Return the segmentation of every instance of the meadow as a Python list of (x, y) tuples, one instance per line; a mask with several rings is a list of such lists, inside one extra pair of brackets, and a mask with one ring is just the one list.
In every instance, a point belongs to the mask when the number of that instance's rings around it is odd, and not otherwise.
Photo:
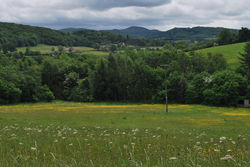
[(196, 51), (196, 52), (205, 54), (210, 53), (214, 54), (218, 53), (223, 54), (227, 62), (230, 66), (230, 67), (235, 68), (239, 66), (240, 62), (239, 57), (240, 57), (240, 53), (242, 53), (245, 51), (243, 50), (246, 43), (235, 43), (237, 44), (233, 44), (227, 45), (214, 47), (203, 49)]
[(58, 166), (62, 167), (75, 166), (172, 166), (226, 166), (250, 166), (250, 109), (238, 108), (212, 107), (199, 105), (177, 105), (173, 104), (169, 105), (169, 113), (165, 113), (165, 105), (157, 104), (93, 103), (79, 103), (56, 101), (52, 103), (6, 105), (0, 106), (0, 166)]
[[(58, 47), (59, 46), (55, 46), (49, 45), (40, 44), (38, 45), (33, 47), (29, 47), (29, 48), (31, 51), (35, 51), (39, 52), (43, 54), (49, 54), (53, 53), (52, 49), (53, 47), (56, 51)], [(80, 46), (78, 47), (73, 47), (72, 46), (73, 50), (77, 50), (81, 52), (82, 53), (96, 55), (108, 55), (108, 53), (109, 52), (99, 51), (93, 48), (89, 47), (86, 47)], [(17, 51), (20, 52), (25, 53), (27, 47), (21, 47), (17, 48)], [(65, 50), (68, 47), (64, 47)]]

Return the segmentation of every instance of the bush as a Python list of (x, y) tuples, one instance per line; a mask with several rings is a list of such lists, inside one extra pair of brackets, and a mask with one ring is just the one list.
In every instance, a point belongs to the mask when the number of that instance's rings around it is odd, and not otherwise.
[(55, 97), (53, 93), (49, 88), (47, 85), (43, 85), (45, 86), (42, 86), (39, 92), (40, 92), (38, 96), (39, 100), (41, 101), (45, 101), (50, 102), (55, 99)]
[(236, 73), (232, 71), (223, 71), (215, 73), (212, 77), (212, 80), (210, 84), (210, 88), (207, 89), (203, 91), (204, 101), (206, 104), (215, 105), (227, 105), (232, 106), (237, 105), (239, 101), (243, 99), (245, 94), (246, 94), (247, 83), (247, 79), (241, 75)]
[(16, 88), (16, 86), (14, 84), (1, 79), (0, 80), (0, 104), (8, 104), (15, 103), (20, 101), (20, 96), (22, 92), (20, 89)]
[(68, 97), (67, 95), (67, 100), (74, 101), (84, 102), (88, 102), (93, 101), (93, 97), (90, 95), (89, 82), (87, 78), (83, 79), (78, 82), (79, 85), (71, 89), (71, 92), (70, 90)]
[(186, 91), (186, 102), (188, 103), (199, 104), (203, 102), (204, 100), (203, 91), (208, 88), (209, 85), (211, 81), (211, 75), (206, 72), (202, 72), (202, 73), (195, 75), (194, 79), (188, 85), (188, 87)]

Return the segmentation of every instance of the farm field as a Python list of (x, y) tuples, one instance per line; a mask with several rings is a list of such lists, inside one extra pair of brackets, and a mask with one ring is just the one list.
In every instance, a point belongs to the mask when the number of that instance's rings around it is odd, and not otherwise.
[[(52, 53), (52, 48), (58, 49), (57, 48), (59, 47), (57, 46), (53, 46), (40, 44), (40, 45), (35, 46), (33, 47), (29, 47), (31, 51), (38, 51), (43, 54), (48, 54)], [(95, 50), (94, 48), (86, 47), (71, 47), (75, 50), (78, 50), (82, 52), (83, 53), (97, 55), (107, 55), (108, 53), (109, 52), (99, 51)], [(25, 53), (25, 51), (27, 47), (20, 47), (16, 49), (18, 50), (16, 51), (21, 52)], [(63, 48), (66, 49), (66, 47)]]
[(79, 103), (56, 101), (51, 103), (8, 105), (0, 106), (0, 166), (116, 166), (221, 166), (250, 166), (250, 109), (236, 108), (211, 107), (199, 105), (169, 105), (169, 113), (165, 113), (165, 105), (157, 104), (140, 104), (96, 103)]
[(228, 64), (233, 68), (235, 68), (239, 66), (239, 63), (240, 61), (238, 57), (240, 57), (240, 54), (238, 53), (243, 53), (243, 49), (246, 43), (238, 43), (236, 44), (226, 45), (203, 49), (196, 51), (197, 52), (205, 54), (210, 53), (214, 53), (212, 54), (219, 53), (220, 53), (224, 55), (225, 59), (226, 59)]

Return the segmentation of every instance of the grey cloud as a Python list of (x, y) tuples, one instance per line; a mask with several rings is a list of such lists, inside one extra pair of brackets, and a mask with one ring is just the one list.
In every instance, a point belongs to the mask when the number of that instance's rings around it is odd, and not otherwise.
[(132, 6), (141, 7), (150, 7), (162, 5), (170, 2), (170, 0), (89, 0), (88, 2), (87, 0), (86, 6), (91, 8), (94, 9), (107, 9), (117, 7), (128, 7)]
[(158, 6), (169, 3), (173, 0), (49, 0), (42, 0), (44, 1), (38, 0), (29, 1), (27, 0), (21, 0), (16, 3), (12, 3), (17, 0), (10, 0), (9, 4), (16, 5), (22, 7), (20, 6), (38, 7), (38, 6), (44, 8), (48, 7), (52, 7), (55, 9), (71, 9), (82, 8), (94, 10), (106, 10), (114, 8), (130, 7), (134, 6), (135, 7), (151, 7)]
[(29, 0), (1, 0), (0, 11), (0, 21), (4, 21), (43, 26), (54, 28), (79, 27), (97, 29), (124, 28), (130, 26), (141, 26), (148, 27), (153, 29), (156, 28), (163, 30), (175, 27), (206, 26), (223, 26), (231, 28), (239, 28), (243, 26), (249, 26), (250, 13), (248, 9), (250, 2), (249, 0), (199, 0), (201, 1), (193, 0), (110, 0)]

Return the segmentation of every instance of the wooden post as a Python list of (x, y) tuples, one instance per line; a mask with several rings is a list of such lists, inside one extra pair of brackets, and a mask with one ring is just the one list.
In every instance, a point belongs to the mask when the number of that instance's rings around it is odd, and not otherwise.
[(165, 82), (165, 91), (167, 92), (165, 92), (166, 106), (166, 111), (168, 114), (168, 100), (167, 87), (167, 70), (165, 73), (166, 84)]
[(168, 114), (168, 101), (167, 88), (167, 67), (170, 65), (166, 64), (164, 65), (160, 65), (160, 66), (165, 68), (165, 81), (166, 79), (165, 84), (165, 93), (166, 107), (166, 111)]

